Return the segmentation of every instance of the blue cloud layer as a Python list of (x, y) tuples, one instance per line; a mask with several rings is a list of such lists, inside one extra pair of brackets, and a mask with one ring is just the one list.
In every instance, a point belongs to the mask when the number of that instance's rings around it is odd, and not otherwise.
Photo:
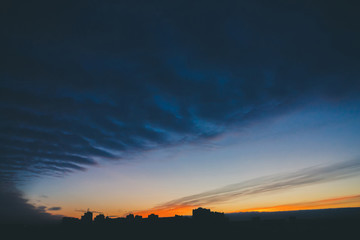
[(68, 1), (52, 2), (4, 1), (0, 16), (2, 54), (0, 61), (0, 108), (2, 113), (0, 119), (0, 175), (3, 180), (12, 180), (41, 174), (62, 175), (98, 164), (99, 159), (120, 159), (130, 153), (209, 138), (221, 134), (235, 126), (243, 126), (255, 120), (271, 117), (308, 102), (321, 98), (333, 102), (358, 98), (360, 91), (360, 50), (358, 44), (360, 37), (356, 25), (360, 20), (355, 8), (346, 1), (290, 1), (229, 1), (221, 4), (217, 1), (170, 1), (160, 4), (152, 2)]

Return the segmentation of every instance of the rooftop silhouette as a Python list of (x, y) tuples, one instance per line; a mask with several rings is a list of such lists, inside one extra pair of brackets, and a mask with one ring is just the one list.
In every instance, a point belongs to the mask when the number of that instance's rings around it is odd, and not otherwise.
[(89, 224), (122, 223), (128, 224), (131, 223), (150, 223), (173, 222), (186, 221), (190, 221), (198, 223), (209, 223), (214, 222), (219, 223), (228, 221), (224, 213), (216, 212), (212, 211), (209, 209), (199, 207), (199, 208), (193, 210), (193, 214), (192, 217), (188, 216), (184, 216), (176, 215), (173, 217), (167, 217), (161, 218), (157, 215), (153, 213), (149, 214), (147, 218), (143, 218), (142, 216), (138, 215), (134, 216), (134, 214), (130, 213), (125, 217), (121, 217), (115, 218), (105, 217), (103, 213), (98, 214), (93, 220), (93, 212), (89, 210), (84, 213), (80, 219), (72, 217), (62, 217), (62, 223), (66, 225), (73, 224)]

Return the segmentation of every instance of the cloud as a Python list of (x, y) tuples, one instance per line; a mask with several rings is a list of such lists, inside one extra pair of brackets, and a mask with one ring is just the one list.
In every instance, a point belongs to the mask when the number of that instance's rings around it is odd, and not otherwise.
[(51, 207), (47, 209), (50, 211), (58, 211), (62, 209), (61, 207)]
[(311, 168), (306, 168), (298, 171), (257, 178), (242, 182), (229, 185), (209, 191), (184, 197), (162, 204), (144, 212), (168, 212), (172, 210), (187, 209), (202, 206), (208, 206), (212, 204), (217, 204), (244, 197), (260, 194), (286, 190), (298, 187), (333, 181), (347, 178), (359, 175), (360, 169), (360, 159), (347, 161), (326, 166), (319, 166)]
[(45, 206), (38, 206), (37, 209), (42, 212), (44, 212), (45, 211), (47, 207)]
[(48, 223), (55, 222), (60, 220), (60, 216), (55, 216), (45, 212), (46, 206), (35, 207), (26, 200), (20, 191), (19, 191), (12, 185), (1, 183), (0, 188), (0, 223), (14, 223), (29, 224)]
[(146, 2), (139, 4), (121, 1), (114, 3), (100, 1), (52, 2), (6, 1), (2, 4), (0, 24), (3, 34), (0, 44), (3, 48), (0, 63), (0, 130), (0, 177), (2, 181), (12, 181), (46, 174), (61, 176), (77, 171), (83, 171), (101, 161), (122, 159), (130, 154), (171, 145), (195, 142), (213, 137), (237, 127), (243, 127), (252, 122), (273, 117), (312, 101), (321, 99), (333, 102), (358, 99), (360, 91), (360, 51), (358, 47), (360, 37), (355, 24), (360, 21), (359, 15), (351, 5), (333, 1), (320, 2), (296, 1), (271, 4), (266, 1), (230, 1), (220, 4), (216, 1), (171, 1), (161, 4)]

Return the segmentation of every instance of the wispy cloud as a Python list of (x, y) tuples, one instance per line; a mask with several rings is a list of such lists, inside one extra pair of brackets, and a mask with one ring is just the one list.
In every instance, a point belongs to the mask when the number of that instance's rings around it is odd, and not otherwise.
[(286, 190), (298, 187), (305, 186), (347, 178), (358, 175), (360, 172), (360, 159), (354, 159), (356, 160), (347, 161), (326, 166), (317, 166), (315, 167), (302, 169), (297, 171), (257, 178), (242, 182), (229, 185), (209, 191), (180, 198), (160, 205), (148, 211), (159, 212), (166, 212), (171, 210), (182, 209), (191, 207), (204, 206), (221, 203), (235, 199), (264, 193), (268, 193), (282, 190)]

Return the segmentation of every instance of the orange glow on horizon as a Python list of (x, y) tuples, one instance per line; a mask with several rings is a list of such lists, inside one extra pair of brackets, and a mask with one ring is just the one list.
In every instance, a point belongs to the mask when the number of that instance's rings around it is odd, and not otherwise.
[(278, 205), (274, 206), (262, 207), (252, 208), (240, 210), (240, 212), (265, 212), (288, 211), (306, 210), (317, 209), (337, 208), (354, 207), (360, 207), (360, 195), (353, 195), (351, 196), (346, 196), (328, 199), (321, 199), (323, 200), (305, 202), (290, 204)]
[[(345, 196), (327, 199), (323, 199), (314, 201), (300, 202), (280, 205), (250, 208), (238, 210), (230, 211), (227, 213), (244, 212), (265, 212), (288, 211), (306, 210), (317, 209), (335, 208), (356, 207), (360, 207), (360, 195), (353, 195), (349, 196)], [(146, 219), (150, 214), (155, 214), (161, 217), (173, 217), (176, 215), (192, 215), (192, 210), (200, 206), (192, 206), (187, 205), (183, 206), (173, 206), (158, 208), (153, 208), (148, 210), (128, 212), (135, 215), (139, 215)], [(61, 214), (65, 216), (70, 216), (79, 218), (83, 213), (79, 212), (69, 214), (64, 213)], [(107, 211), (107, 214), (115, 216), (119, 215), (118, 213), (113, 215), (111, 211)], [(125, 217), (127, 214), (123, 215), (123, 213), (121, 217)], [(201, 206), (206, 208), (208, 206)]]
[[(288, 211), (306, 210), (317, 209), (335, 208), (356, 207), (360, 207), (360, 195), (352, 195), (350, 196), (345, 196), (327, 199), (289, 204), (280, 205), (264, 207), (260, 207), (245, 209), (238, 211), (231, 211), (234, 212), (265, 212)], [(199, 206), (175, 206), (177, 207), (158, 209), (154, 208), (149, 210), (134, 212), (134, 214), (139, 215), (146, 217), (150, 214), (153, 213), (162, 217), (172, 217), (176, 215), (191, 215), (193, 209)]]

